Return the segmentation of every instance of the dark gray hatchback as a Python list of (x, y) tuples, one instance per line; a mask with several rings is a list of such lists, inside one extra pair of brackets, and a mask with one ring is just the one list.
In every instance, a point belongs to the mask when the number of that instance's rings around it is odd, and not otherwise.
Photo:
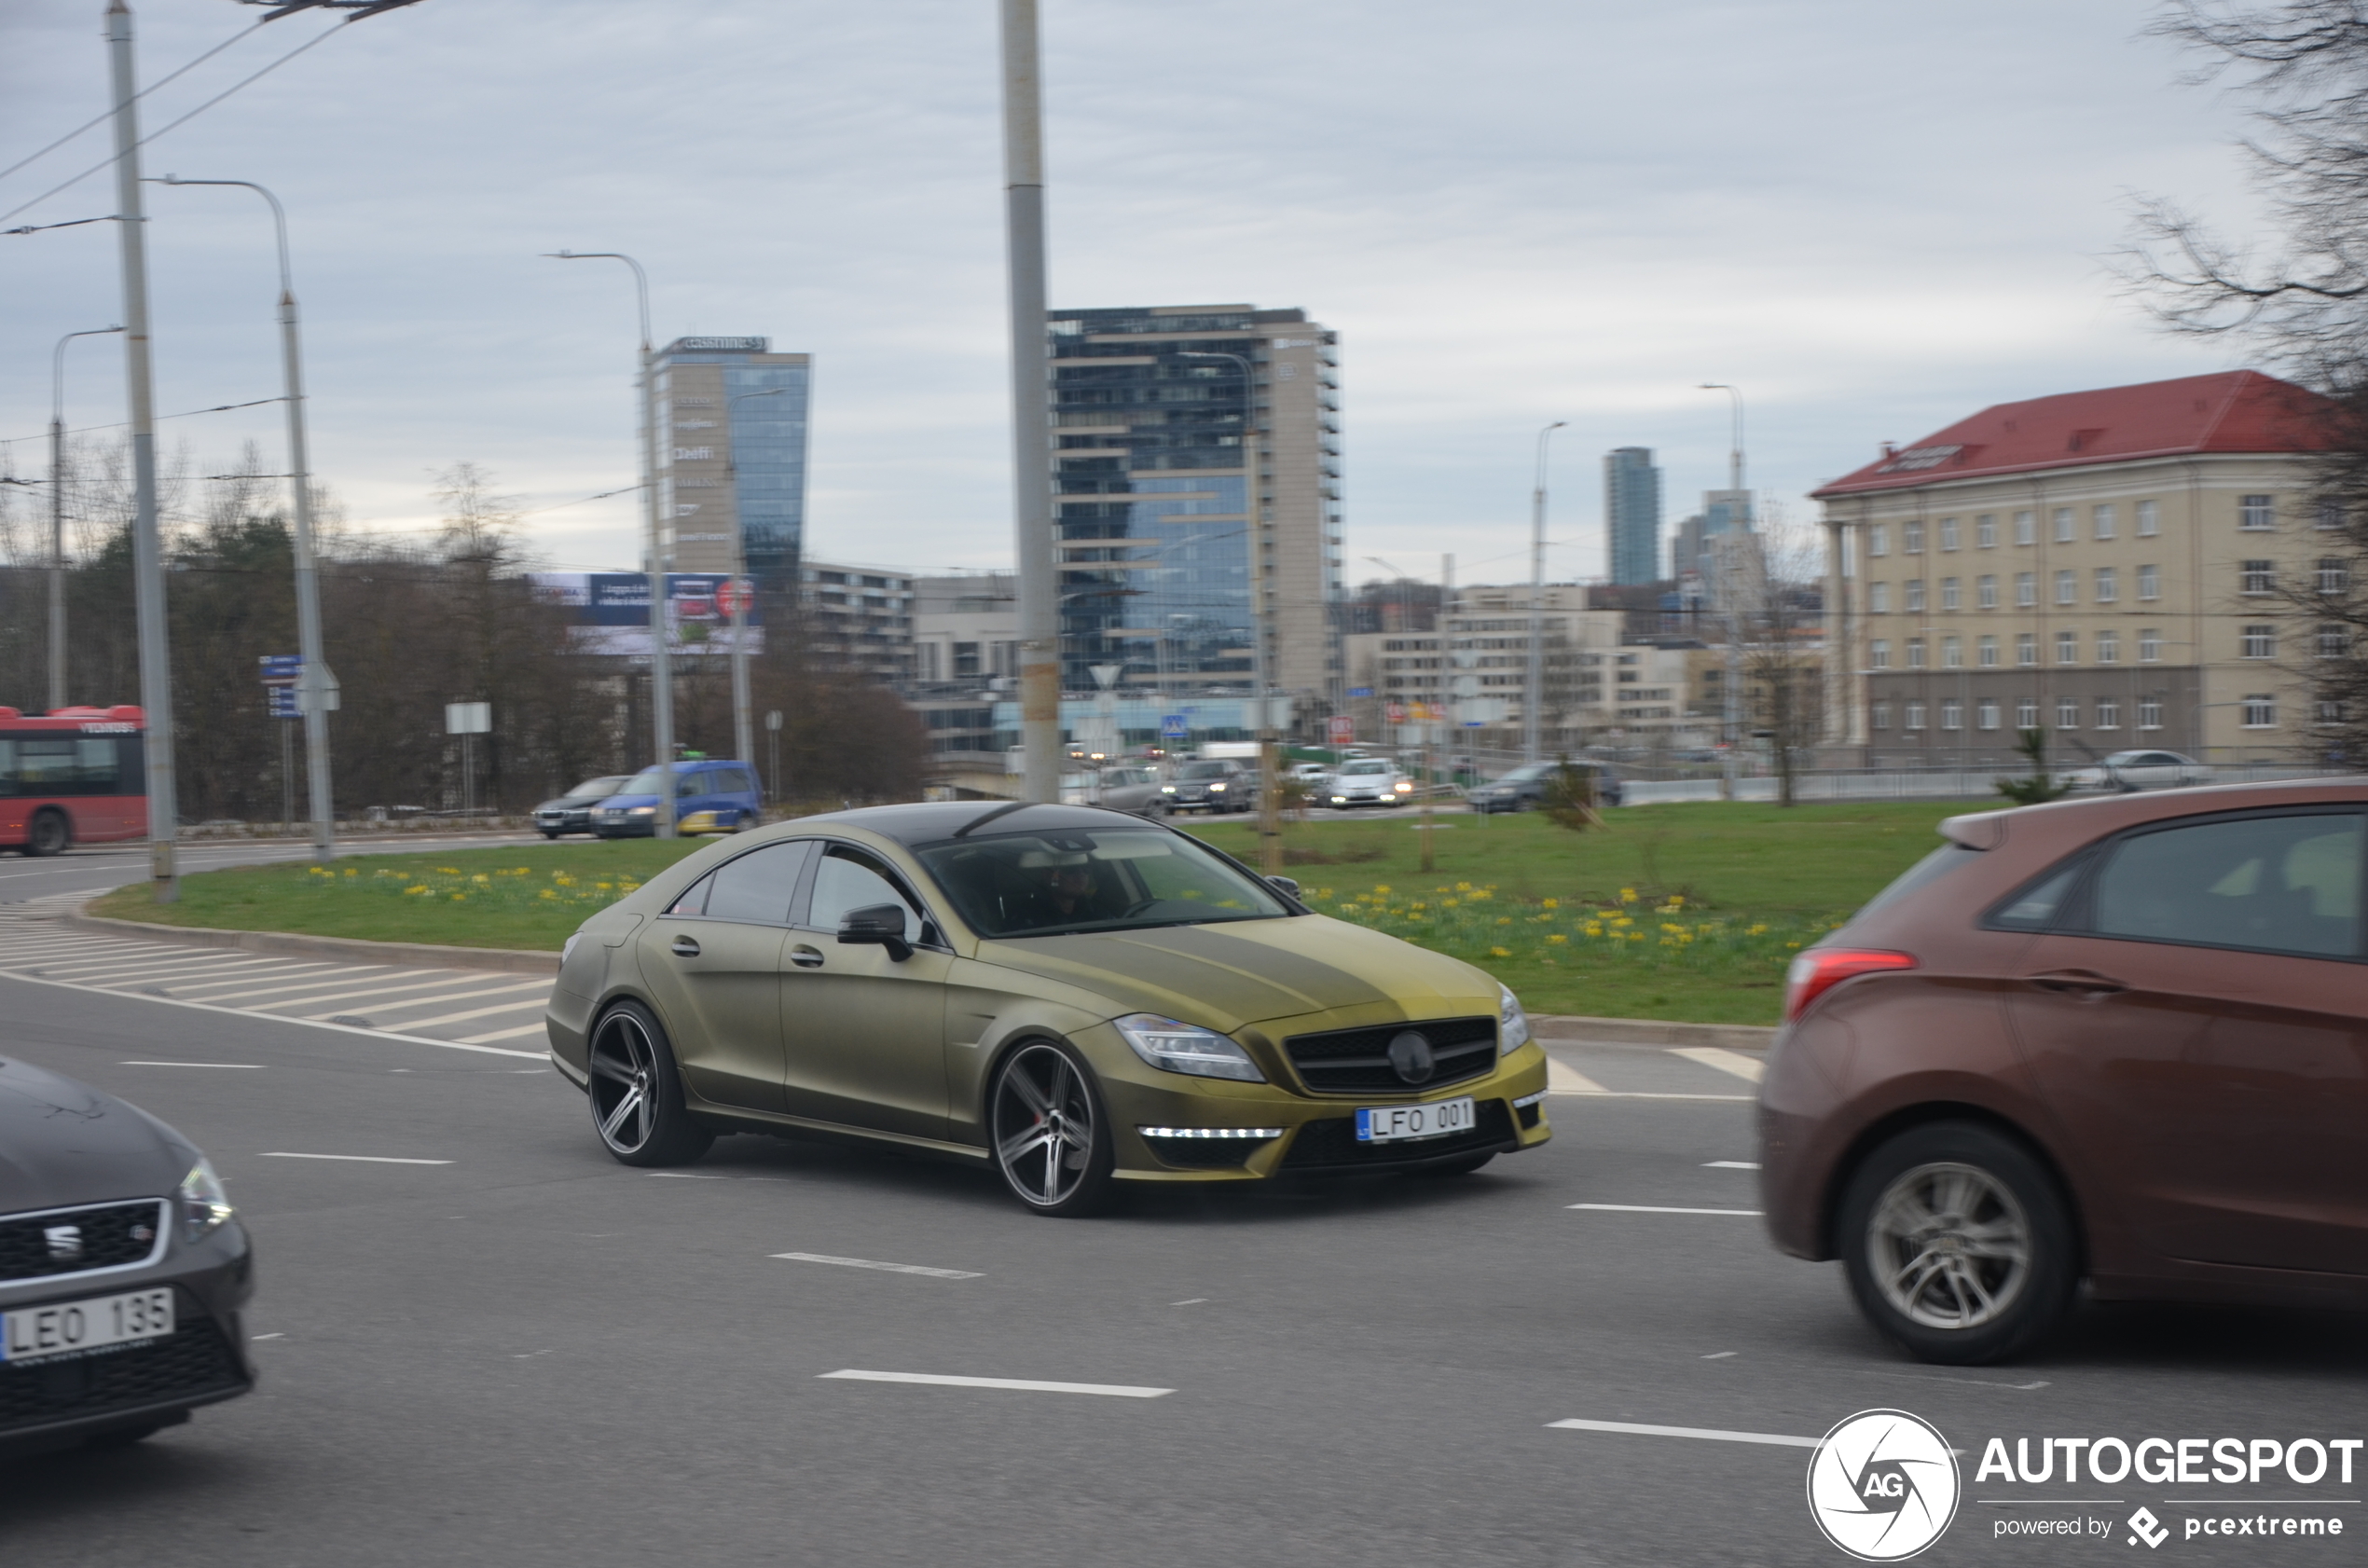
[(252, 1290), (250, 1245), (213, 1169), (194, 1146), (155, 1117), (96, 1089), (20, 1061), (0, 1060), (0, 1450), (77, 1441), (129, 1442), (186, 1420), (191, 1408), (243, 1395), (254, 1386), (240, 1314)]

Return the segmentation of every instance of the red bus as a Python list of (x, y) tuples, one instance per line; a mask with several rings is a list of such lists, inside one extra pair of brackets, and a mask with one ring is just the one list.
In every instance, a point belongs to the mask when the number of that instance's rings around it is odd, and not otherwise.
[(54, 856), (75, 843), (98, 843), (142, 839), (147, 832), (147, 804), (145, 792), (144, 711), (138, 706), (69, 707), (40, 716), (25, 716), (14, 708), (0, 706), (0, 846), (13, 846), (29, 856)]

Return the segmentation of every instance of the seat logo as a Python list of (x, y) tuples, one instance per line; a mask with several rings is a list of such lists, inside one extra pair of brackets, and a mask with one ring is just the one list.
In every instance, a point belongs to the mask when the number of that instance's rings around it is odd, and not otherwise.
[(1912, 1558), (1939, 1538), (1953, 1520), (1961, 1496), (1961, 1479), (1954, 1454), (1937, 1429), (1913, 1414), (1893, 1409), (1863, 1411), (1838, 1424), (1822, 1438), (1810, 1465), (1806, 1490), (1812, 1516), (1825, 1537), (1848, 1555), (1865, 1561), (1888, 1562)]
[(44, 1232), (48, 1257), (53, 1260), (76, 1260), (84, 1257), (84, 1245), (82, 1230), (79, 1225), (61, 1225), (45, 1228)]
[(1397, 1076), (1408, 1084), (1418, 1085), (1431, 1080), (1436, 1070), (1436, 1059), (1429, 1041), (1422, 1033), (1410, 1030), (1399, 1033), (1391, 1039), (1387, 1048), (1387, 1056)]

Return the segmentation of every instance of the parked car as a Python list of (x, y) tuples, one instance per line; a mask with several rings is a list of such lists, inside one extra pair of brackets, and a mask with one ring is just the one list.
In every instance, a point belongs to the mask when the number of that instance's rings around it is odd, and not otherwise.
[(1166, 814), (1168, 798), (1163, 791), (1161, 776), (1156, 769), (1146, 766), (1105, 767), (1099, 780), (1099, 804), (1107, 808), (1156, 818)]
[(1976, 1364), (2014, 1355), (2059, 1320), (2085, 1277), (2096, 1296), (2368, 1303), (2368, 983), (2361, 906), (2368, 780), (2351, 777), (2078, 800), (1948, 819), (1942, 846), (1792, 965), (1783, 1026), (1768, 1057), (1759, 1103), (1763, 1204), (1777, 1245), (1802, 1259), (1841, 1259), (1857, 1304), (1880, 1331), (1925, 1360)]
[(1343, 762), (1330, 774), (1318, 796), (1320, 803), (1341, 810), (1369, 805), (1397, 806), (1410, 797), (1414, 786), (1391, 762), (1381, 758), (1361, 758)]
[(719, 1132), (816, 1129), (958, 1158), (995, 1171), (1017, 1201), (1047, 1216), (1092, 1212), (1125, 1182), (1240, 1182), (1306, 1174), (1407, 1171), (1456, 1175), (1546, 1141), (1546, 1060), (1512, 992), (1475, 966), (1306, 909), (1286, 879), (1269, 880), (1167, 826), (1094, 807), (967, 801), (872, 807), (802, 818), (695, 852), (586, 922), (567, 945), (546, 1017), (554, 1061), (587, 1098), (596, 1134), (618, 1162), (650, 1167), (696, 1161)]
[(171, 1127), (123, 1100), (20, 1060), (0, 1061), (0, 1451), (72, 1442), (129, 1443), (187, 1419), (191, 1409), (249, 1393), (254, 1382), (241, 1314), (253, 1288), (249, 1242), (217, 1177), (200, 1152)]
[(2072, 770), (2063, 776), (2063, 784), (2073, 791), (2115, 791), (2127, 793), (2147, 789), (2184, 787), (2210, 782), (2211, 770), (2208, 765), (2178, 753), (2156, 750), (2134, 750), (2113, 753), (2093, 767)]
[(1205, 759), (1183, 763), (1161, 790), (1170, 811), (1219, 813), (1249, 811), (1255, 805), (1258, 783), (1257, 770), (1232, 759)]
[[(673, 763), (677, 826), (696, 813), (715, 813), (710, 831), (737, 831), (755, 825), (761, 818), (761, 803), (752, 768), (739, 762), (699, 759)], [(634, 776), (594, 812), (595, 832), (603, 838), (653, 835), (662, 776), (654, 765)]]
[[(1466, 795), (1473, 810), (1485, 814), (1533, 809), (1541, 803), (1553, 777), (1564, 764), (1559, 760), (1529, 763), (1505, 774), (1494, 782), (1470, 789)], [(1622, 804), (1623, 790), (1620, 779), (1607, 763), (1576, 759), (1567, 765), (1592, 777), (1598, 805), (1615, 806)]]
[(1287, 777), (1299, 780), (1311, 786), (1319, 785), (1329, 777), (1334, 764), (1318, 762), (1303, 762), (1292, 765), (1287, 771)]
[(541, 804), (532, 814), (536, 828), (549, 840), (570, 832), (595, 832), (592, 817), (601, 802), (608, 800), (631, 781), (632, 776), (605, 776), (582, 782), (562, 796)]

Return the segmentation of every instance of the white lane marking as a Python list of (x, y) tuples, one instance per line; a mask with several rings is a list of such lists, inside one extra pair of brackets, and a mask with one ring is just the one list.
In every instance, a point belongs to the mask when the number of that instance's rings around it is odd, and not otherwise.
[(1824, 1438), (1726, 1430), (1577, 1419), (1568, 1419), (1548, 1424), (1549, 1429), (1567, 1429), (1809, 1448), (1817, 1449)]
[(275, 960), (227, 958), (218, 953), (149, 960), (113, 959), (82, 964), (48, 966), (44, 971), (63, 979), (89, 973), (115, 975), (127, 979), (145, 978), (179, 971), (228, 970), (273, 966)]
[(643, 1174), (656, 1177), (679, 1179), (702, 1179), (714, 1180), (730, 1179), (720, 1175), (665, 1171), (655, 1171)]
[(251, 1339), (257, 1341), (274, 1340), (285, 1337), (283, 1331), (251, 1336)]
[(266, 1151), (257, 1157), (281, 1158), (417, 1165), (449, 1165), (456, 1162), (446, 1160), (296, 1152), (284, 1151)]
[(1764, 1071), (1762, 1062), (1724, 1049), (1714, 1047), (1683, 1047), (1672, 1049), (1670, 1052), (1755, 1083), (1761, 1082)]
[[(324, 995), (291, 998), (284, 1001), (263, 1003), (249, 1011), (265, 1013), (290, 1007), (317, 1005), (324, 1001), (340, 1003), (363, 997), (387, 996), (399, 993), (431, 990), (471, 983), (470, 979), (448, 976), (441, 978), (335, 992)], [(432, 1004), (446, 998), (431, 997), (418, 999)], [(304, 1015), (324, 1018), (333, 1015)], [(389, 1004), (405, 1007), (412, 1003)]]
[(1594, 1097), (1618, 1098), (1633, 1098), (1656, 1100), (1753, 1103), (1757, 1099), (1755, 1095), (1687, 1093), (1606, 1091)]
[(245, 1070), (262, 1070), (264, 1064), (232, 1064), (182, 1061), (126, 1061), (117, 1065), (131, 1066), (213, 1068)]
[(1702, 1359), (1723, 1359), (1736, 1356), (1739, 1353), (1731, 1351), (1714, 1353), (1699, 1357)]
[[(368, 975), (392, 977), (406, 972), (380, 964), (336, 967), (315, 970), (300, 982), (229, 993), (206, 998), (217, 1002), (238, 1001), (255, 997), (285, 995), (292, 992), (319, 990), (351, 983), (354, 979)], [(194, 985), (184, 988), (192, 991), (214, 988), (211, 986)]]
[[(497, 1004), (464, 1011), (428, 1018), (401, 1020), (406, 1028), (422, 1028), (470, 1021), (492, 1015), (517, 1011), (528, 1009), (539, 1010), (547, 1005), (546, 998), (525, 998)], [(439, 1001), (453, 998), (435, 998)]]
[(912, 1383), (975, 1388), (1088, 1395), (1137, 1398), (1155, 1398), (1174, 1393), (1173, 1388), (986, 1378), (938, 1374), (843, 1369), (819, 1375), (819, 1379)]
[(529, 1025), (463, 1038), (461, 1043), (471, 1044), (486, 1044), (495, 1041), (547, 1033), (545, 1023), (538, 1022)]
[(1721, 1215), (1742, 1217), (1759, 1217), (1763, 1211), (1709, 1208), (1641, 1205), (1582, 1203), (1566, 1205), (1568, 1209), (1616, 1212), (1687, 1215)]
[(1761, 1168), (1760, 1162), (1753, 1162), (1722, 1160), (1705, 1162), (1703, 1168), (1747, 1170), (1756, 1171)]
[(181, 989), (193, 992), (215, 990), (229, 986), (248, 983), (258, 978), (296, 981), (300, 975), (307, 982), (324, 981), (333, 974), (357, 971), (356, 966), (336, 966), (320, 963), (288, 962), (269, 975), (248, 973), (223, 980), (186, 983)]
[(398, 1040), (440, 1048), (547, 1061), (548, 1051), (525, 1052), (501, 1047), (340, 1025), (222, 1006), (215, 1003), (154, 997), (130, 992), (108, 992), (100, 987), (14, 973), (5, 978), (20, 983), (51, 986), (122, 997), (149, 1005), (164, 1005), (213, 1012), (227, 1016), (263, 1020), (297, 1026), (343, 1032), (377, 1040)]
[(947, 1279), (968, 1279), (984, 1277), (981, 1272), (799, 1252), (788, 1252), (770, 1256), (779, 1259), (803, 1261)]
[(1586, 1094), (1600, 1095), (1607, 1093), (1604, 1087), (1549, 1054), (1548, 1058), (1549, 1094)]
[(152, 942), (110, 942), (68, 939), (22, 943), (11, 943), (8, 949), (10, 963), (29, 957), (41, 962), (60, 958), (66, 959), (107, 954), (140, 954), (159, 951), (159, 944)]
[(1195, 1298), (1170, 1303), (1173, 1306), (1180, 1306), (1195, 1304), (1204, 1304), (1211, 1299), (1204, 1298)]

